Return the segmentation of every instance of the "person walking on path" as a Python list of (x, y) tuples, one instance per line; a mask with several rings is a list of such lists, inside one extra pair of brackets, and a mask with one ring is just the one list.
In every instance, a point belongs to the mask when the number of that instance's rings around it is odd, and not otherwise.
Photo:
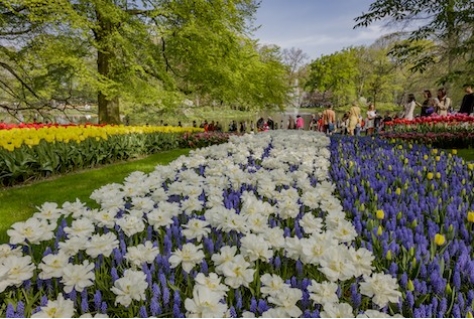
[(464, 95), (459, 112), (459, 113), (468, 114), (468, 115), (473, 113), (474, 103), (474, 96), (472, 88), (472, 85), (468, 84), (463, 85), (466, 94)]
[(349, 120), (348, 131), (349, 135), (355, 135), (355, 132), (358, 125), (360, 129), (360, 122), (361, 112), (360, 108), (357, 103), (358, 102), (353, 102), (352, 106), (349, 112)]
[(300, 130), (304, 129), (304, 121), (301, 115), (297, 115), (296, 124), (296, 129)]
[(336, 117), (335, 113), (332, 109), (332, 104), (329, 104), (327, 108), (323, 113), (323, 132), (330, 135), (334, 130), (335, 128), (335, 123)]
[(409, 94), (405, 105), (405, 109), (404, 113), (403, 118), (409, 120), (413, 120), (414, 118), (414, 113), (416, 105), (416, 100), (414, 94)]
[(446, 116), (448, 115), (448, 111), (451, 107), (451, 100), (448, 96), (447, 98), (447, 93), (446, 89), (442, 88), (440, 88), (439, 90), (438, 88), (436, 110), (438, 115), (442, 116)]

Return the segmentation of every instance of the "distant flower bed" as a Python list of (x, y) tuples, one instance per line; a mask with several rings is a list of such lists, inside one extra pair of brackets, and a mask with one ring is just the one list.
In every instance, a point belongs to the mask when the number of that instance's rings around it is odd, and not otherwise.
[(203, 132), (201, 133), (186, 133), (181, 136), (180, 141), (180, 146), (184, 148), (199, 148), (211, 146), (220, 144), (228, 142), (229, 138), (234, 135), (237, 135), (234, 133), (212, 132)]
[(0, 296), (7, 306), (0, 309), (0, 315), (11, 317), (79, 316), (104, 315), (119, 317), (153, 316), (170, 317), (256, 317), (309, 317), (313, 316), (332, 317), (378, 317), (399, 313), (405, 289), (401, 289), (395, 277), (380, 268), (381, 252), (362, 247), (357, 228), (346, 217), (342, 204), (335, 196), (335, 186), (329, 179), (329, 139), (323, 134), (299, 131), (275, 131), (270, 133), (232, 137), (228, 143), (192, 151), (190, 157), (182, 157), (167, 166), (160, 166), (148, 175), (138, 172), (132, 174), (121, 184), (109, 184), (95, 191), (90, 197), (100, 203), (100, 209), (90, 209), (80, 202), (62, 204), (44, 203), (30, 220), (13, 225), (9, 231), (10, 245), (0, 246)]
[(367, 138), (356, 139), (343, 138), (333, 140), (331, 148), (331, 162), (340, 164), (331, 166), (331, 175), (336, 184), (336, 188), (341, 197), (344, 209), (349, 215), (358, 234), (356, 241), (377, 256), (373, 264), (377, 270), (383, 270), (395, 278), (400, 285), (403, 297), (401, 302), (393, 308), (409, 317), (472, 317), (474, 294), (473, 224), (474, 220), (474, 166), (447, 152), (413, 144), (411, 149), (384, 140)]
[(171, 149), (178, 148), (181, 134), (203, 131), (198, 128), (164, 127), (142, 126), (138, 127), (130, 126), (96, 126), (90, 125), (67, 126), (51, 125), (50, 126), (24, 126), (0, 130), (0, 185), (12, 185), (32, 178), (36, 178), (60, 172), (62, 173), (99, 164), (105, 164)]
[(447, 116), (439, 116), (421, 117), (411, 120), (399, 119), (386, 123), (386, 131), (381, 133), (382, 138), (397, 139), (417, 143), (428, 144), (438, 148), (467, 148), (474, 147), (474, 117), (463, 114), (455, 114)]

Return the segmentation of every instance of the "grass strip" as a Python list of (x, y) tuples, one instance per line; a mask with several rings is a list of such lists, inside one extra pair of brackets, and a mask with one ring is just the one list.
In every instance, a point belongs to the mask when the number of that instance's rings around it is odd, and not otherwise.
[(36, 206), (40, 206), (45, 202), (55, 202), (61, 205), (66, 201), (73, 202), (77, 198), (91, 207), (96, 207), (97, 204), (89, 198), (91, 193), (102, 186), (111, 183), (121, 183), (131, 173), (135, 171), (142, 171), (146, 173), (152, 172), (157, 165), (164, 165), (168, 164), (180, 156), (189, 154), (189, 149), (177, 149), (158, 153), (142, 159), (121, 163), (117, 163), (98, 168), (76, 172), (48, 180), (39, 181), (28, 185), (19, 186), (11, 188), (0, 189), (0, 243), (7, 243), (9, 239), (6, 232), (12, 224), (19, 221), (23, 221), (31, 217), (36, 211)]

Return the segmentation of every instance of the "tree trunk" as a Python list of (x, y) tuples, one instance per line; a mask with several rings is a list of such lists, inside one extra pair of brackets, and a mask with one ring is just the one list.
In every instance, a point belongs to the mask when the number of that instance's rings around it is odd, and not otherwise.
[[(117, 95), (111, 97), (106, 95), (103, 91), (99, 89), (98, 96), (98, 116), (99, 124), (120, 124), (121, 122), (120, 118), (119, 99)], [(111, 44), (105, 44), (103, 47), (98, 49), (97, 60), (98, 73), (103, 77), (110, 80), (113, 80), (111, 72), (111, 64), (114, 58), (114, 51)], [(100, 27), (100, 31), (96, 35), (96, 39), (99, 44), (103, 44), (104, 42), (108, 41), (113, 31), (113, 24), (102, 17), (98, 11), (97, 13), (97, 17)]]
[[(120, 118), (119, 99), (117, 96), (111, 98), (106, 96), (100, 89), (98, 95), (98, 115), (100, 124), (120, 124), (121, 122)], [(110, 64), (112, 55), (110, 53), (99, 50), (98, 53), (97, 60), (98, 70), (99, 74), (107, 78), (110, 78)]]

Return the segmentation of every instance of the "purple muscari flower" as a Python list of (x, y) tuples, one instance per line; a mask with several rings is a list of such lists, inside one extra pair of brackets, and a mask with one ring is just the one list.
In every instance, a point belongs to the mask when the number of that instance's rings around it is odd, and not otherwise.
[(77, 298), (77, 293), (75, 289), (71, 289), (73, 290), (68, 294), (66, 294), (69, 299), (75, 302)]
[(173, 297), (173, 301), (174, 305), (182, 306), (181, 305), (181, 298), (180, 294), (178, 290), (175, 290), (174, 293)]
[(208, 273), (208, 265), (205, 259), (203, 259), (203, 261), (201, 263), (201, 272), (207, 275)]
[(461, 293), (460, 292), (457, 296), (457, 302), (459, 305), (460, 309), (463, 309), (465, 306), (465, 301), (463, 297), (463, 294)]
[(48, 301), (48, 300), (47, 296), (43, 295), (41, 298), (40, 305), (41, 307), (45, 307), (47, 305)]
[(46, 255), (52, 254), (52, 251), (50, 247), (48, 246), (45, 250), (43, 254), (43, 256), (48, 256)]
[(296, 236), (301, 239), (303, 237), (303, 233), (301, 227), (300, 228), (299, 223), (295, 223), (295, 228), (294, 226)]
[(24, 281), (23, 285), (26, 291), (29, 291), (31, 288), (31, 280), (29, 279), (25, 281)]
[(173, 307), (173, 317), (178, 318), (183, 318), (185, 317), (183, 313), (181, 312), (180, 305), (179, 307), (176, 303)]
[(291, 285), (290, 286), (293, 288), (296, 288), (297, 286), (297, 280), (295, 276), (294, 276), (290, 278), (287, 283)]
[(301, 305), (303, 309), (309, 308), (311, 304), (310, 297), (310, 296), (309, 292), (305, 289), (301, 292), (303, 293), (302, 296)]
[(139, 314), (140, 318), (147, 318), (149, 317), (145, 306), (141, 306), (139, 310)]
[(461, 316), (461, 311), (459, 305), (456, 303), (455, 303), (452, 310), (451, 316), (455, 318), (459, 318), (463, 316)]
[(424, 312), (420, 309), (422, 308), (415, 308), (413, 312), (414, 315), (412, 316), (415, 318), (420, 318), (425, 317)]
[(94, 302), (95, 310), (99, 310), (101, 305), (102, 301), (101, 291), (97, 289), (94, 295)]
[(119, 241), (119, 246), (122, 254), (125, 255), (127, 251), (127, 246), (124, 239), (122, 237)]
[(232, 305), (229, 310), (230, 314), (230, 317), (233, 318), (238, 318), (237, 312), (236, 311), (234, 307)]
[(320, 313), (319, 310), (315, 310), (311, 313), (311, 317), (314, 318), (318, 318), (320, 317)]
[(102, 302), (101, 309), (100, 307), (100, 312), (103, 314), (107, 314), (107, 304), (106, 302)]
[(119, 279), (118, 272), (117, 274), (117, 270), (114, 266), (113, 268), (112, 266), (111, 273), (112, 282), (114, 282)]
[(147, 264), (145, 263), (143, 263), (142, 266), (142, 270), (145, 274), (146, 276), (146, 280), (148, 284), (148, 286), (151, 286), (152, 284), (152, 274)]
[(269, 308), (265, 300), (264, 299), (260, 299), (258, 302), (258, 304), (257, 308), (260, 313), (262, 313), (268, 310)]
[(211, 254), (215, 253), (214, 252), (214, 243), (212, 239), (206, 237), (205, 239), (204, 237), (204, 246), (205, 250)]
[(87, 290), (84, 289), (81, 293), (81, 310), (84, 314), (85, 313), (89, 312), (88, 297)]
[(473, 290), (469, 290), (467, 294), (467, 304), (470, 305), (471, 305), (474, 300), (474, 292)]
[(257, 303), (255, 298), (253, 297), (252, 296), (250, 303), (250, 312), (255, 313), (257, 312)]
[(22, 318), (26, 317), (25, 316), (24, 312), (25, 308), (25, 305), (23, 301), (19, 301), (17, 304), (16, 310), (17, 316), (17, 317)]
[(167, 234), (164, 238), (163, 244), (164, 246), (164, 252), (167, 256), (168, 255), (171, 253), (172, 247), (172, 242), (169, 236)]
[[(298, 259), (296, 262), (296, 270), (298, 275), (302, 275), (303, 273), (303, 263)], [(296, 287), (296, 286), (297, 285), (293, 286)]]
[(291, 232), (289, 228), (287, 227), (285, 227), (284, 232), (284, 237), (291, 237)]
[(439, 304), (438, 312), (436, 316), (436, 317), (441, 318), (439, 317), (444, 317), (445, 314), (448, 308), (448, 303), (447, 299), (443, 297), (441, 300), (441, 302)]
[(408, 281), (408, 277), (406, 273), (404, 272), (400, 277), (399, 284), (400, 282), (401, 287), (406, 288)]
[(305, 318), (312, 318), (311, 312), (307, 309), (303, 312), (303, 313), (302, 317)]
[(165, 289), (167, 286), (167, 281), (166, 277), (164, 273), (160, 272), (158, 278), (159, 276), (159, 279), (162, 289)]
[(44, 281), (42, 279), (38, 278), (37, 277), (36, 283), (38, 290), (40, 290), (44, 287), (43, 286)]
[(274, 268), (277, 270), (279, 270), (281, 266), (281, 260), (279, 256), (276, 256), (273, 260)]
[(389, 271), (392, 276), (396, 277), (396, 276), (398, 272), (398, 265), (394, 262), (392, 262), (390, 266)]
[(415, 303), (414, 297), (411, 291), (408, 291), (406, 294), (406, 300), (410, 308), (414, 308), (413, 307)]
[(168, 287), (163, 287), (163, 289), (162, 294), (163, 292), (162, 299), (165, 306), (168, 306), (170, 301), (170, 291)]
[(453, 276), (453, 281), (452, 281), (454, 286), (456, 290), (460, 290), (461, 284), (461, 278), (460, 274), (458, 270), (455, 270)]
[(13, 306), (11, 303), (9, 303), (6, 310), (6, 318), (16, 318), (16, 314)]
[(153, 297), (155, 298), (159, 298), (161, 295), (161, 293), (159, 285), (157, 283), (153, 283), (152, 288)]
[(116, 264), (117, 265), (121, 264), (122, 260), (123, 260), (123, 256), (121, 252), (118, 248), (114, 248), (113, 251), (114, 261)]
[(156, 316), (160, 314), (161, 314), (161, 308), (160, 304), (158, 300), (158, 298), (154, 297), (152, 299), (151, 297), (150, 307), (150, 311), (152, 316)]
[(150, 224), (147, 228), (147, 234), (146, 239), (149, 241), (151, 241), (153, 233), (153, 228)]
[(235, 306), (237, 310), (241, 310), (242, 308), (242, 297), (240, 291), (241, 290), (236, 290), (235, 293)]
[(356, 283), (352, 284), (350, 289), (351, 293), (351, 296), (352, 304), (354, 308), (358, 308), (361, 304), (361, 298), (362, 300), (361, 294), (359, 294)]

